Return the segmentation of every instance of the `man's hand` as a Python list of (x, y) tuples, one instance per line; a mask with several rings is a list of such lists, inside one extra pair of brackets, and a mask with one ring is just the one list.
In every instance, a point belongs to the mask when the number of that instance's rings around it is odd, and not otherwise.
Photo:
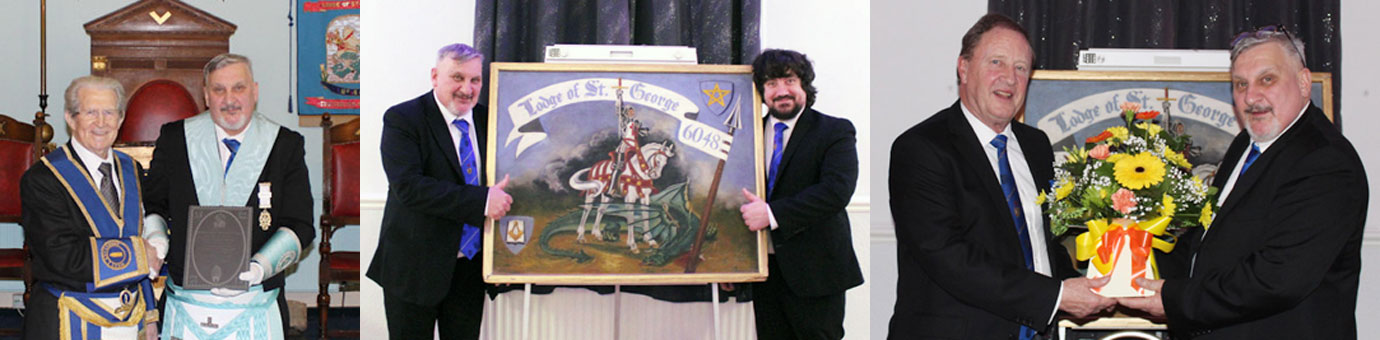
[(1143, 277), (1135, 279), (1136, 284), (1156, 293), (1154, 296), (1117, 298), (1117, 303), (1126, 307), (1144, 312), (1153, 318), (1164, 319), (1165, 315), (1161, 291), (1164, 281), (1162, 280), (1150, 280)]
[(489, 188), (486, 205), (489, 209), (485, 213), (486, 216), (495, 220), (505, 216), (511, 207), (512, 197), (504, 191), (509, 181), (509, 176), (505, 174), (504, 178), (494, 186)]
[(744, 188), (742, 192), (744, 196), (749, 202), (739, 207), (744, 221), (751, 231), (759, 231), (769, 226), (769, 208), (768, 204)]
[(159, 331), (157, 328), (158, 324), (155, 322), (149, 322), (144, 325), (142, 332), (144, 340), (159, 340)]
[(157, 248), (152, 245), (147, 238), (143, 240), (146, 253), (146, 258), (149, 265), (150, 273), (151, 278), (157, 276), (161, 269), (163, 262), (163, 260), (159, 258)]
[[(249, 269), (246, 271), (239, 274), (238, 279), (248, 282), (250, 286), (261, 284), (264, 277), (264, 271), (262, 266), (255, 262), (250, 262)], [(223, 288), (211, 288), (211, 294), (224, 297), (234, 297), (245, 293), (246, 291), (242, 290)]]
[(1063, 293), (1059, 305), (1059, 309), (1077, 318), (1082, 318), (1092, 314), (1111, 310), (1115, 307), (1117, 300), (1105, 297), (1093, 292), (1091, 288), (1102, 287), (1110, 281), (1110, 276), (1105, 276), (1097, 279), (1091, 279), (1083, 277), (1067, 279), (1063, 281)]

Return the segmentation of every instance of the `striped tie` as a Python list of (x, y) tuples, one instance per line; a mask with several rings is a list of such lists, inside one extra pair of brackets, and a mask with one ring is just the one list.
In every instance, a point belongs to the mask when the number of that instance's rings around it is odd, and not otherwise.
[[(479, 185), (479, 175), (476, 164), (476, 159), (469, 136), (470, 126), (468, 121), (457, 118), (451, 122), (460, 132), (460, 140), (457, 147), (459, 156), (459, 160), (464, 174), (465, 184), (473, 186)], [(463, 227), (462, 236), (460, 244), (460, 251), (466, 258), (473, 259), (479, 249), (480, 236), (480, 229), (466, 223)]]
[[(998, 163), (1001, 187), (1014, 222), (1018, 237), (1024, 257), (1024, 262), (1027, 269), (1033, 270), (1033, 257), (1030, 238), (1021, 202), (1007, 153), (1007, 135), (998, 135), (989, 143), (997, 148)], [(1033, 339), (1036, 332), (1032, 329), (1023, 325), (1020, 331), (1020, 339), (1024, 340)]]
[(789, 127), (785, 123), (779, 122), (774, 125), (775, 132), (772, 156), (768, 174), (768, 189), (767, 194), (771, 195), (773, 189), (775, 184), (784, 146), (783, 138), (784, 136), (783, 132)]
[(109, 208), (118, 213), (123, 212), (120, 208), (120, 203), (117, 192), (115, 188), (111, 163), (102, 162), (98, 167), (98, 171), (103, 175), (99, 188), (100, 192)]

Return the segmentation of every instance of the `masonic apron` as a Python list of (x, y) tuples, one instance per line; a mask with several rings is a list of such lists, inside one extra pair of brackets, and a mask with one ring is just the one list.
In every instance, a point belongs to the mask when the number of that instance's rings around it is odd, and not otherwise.
[(142, 231), (142, 208), (137, 169), (131, 157), (113, 149), (116, 172), (112, 176), (121, 183), (123, 190), (120, 201), (108, 204), (86, 169), (74, 161), (76, 155), (65, 145), (43, 157), (40, 161), (52, 171), (76, 203), (91, 229), (90, 245), (92, 252), (93, 282), (87, 283), (83, 290), (67, 290), (45, 283), (38, 294), (50, 294), (57, 298), (60, 329), (56, 330), (60, 339), (135, 339), (145, 321), (157, 321), (158, 315), (151, 284)]
[[(205, 290), (189, 290), (170, 283), (170, 293), (166, 301), (162, 339), (206, 340), (217, 339), (270, 339), (281, 340), (284, 332), (277, 300), (280, 289), (264, 290), (262, 285), (253, 285), (246, 293), (231, 297), (216, 296)], [(256, 113), (244, 133), (242, 143), (230, 167), (225, 170), (220, 159), (214, 123), (207, 111), (184, 122), (187, 153), (199, 203), (204, 206), (243, 206), (254, 188), (275, 142), (279, 126)], [(295, 260), (300, 251), (296, 236), (285, 228), (280, 228), (264, 247), (255, 250), (254, 261), (260, 263), (264, 270), (264, 278), (270, 277), (281, 270), (277, 265), (285, 256)], [(264, 203), (271, 201), (271, 192), (260, 188), (260, 201)], [(283, 246), (290, 242), (277, 240), (286, 238), (283, 234), (291, 235), (291, 246)]]

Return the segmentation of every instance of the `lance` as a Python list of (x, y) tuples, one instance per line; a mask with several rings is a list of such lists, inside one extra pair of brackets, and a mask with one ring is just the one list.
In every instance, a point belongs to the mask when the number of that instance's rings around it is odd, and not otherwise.
[(712, 181), (704, 208), (699, 229), (697, 231), (696, 237), (690, 252), (690, 257), (686, 267), (686, 273), (694, 273), (700, 261), (700, 254), (712, 211), (712, 207), (717, 193), (727, 158), (732, 146), (732, 137), (735, 133), (737, 129), (741, 128), (741, 121), (740, 117), (741, 109), (741, 95), (735, 102), (734, 107), (723, 124), (728, 128), (729, 139), (721, 142), (725, 145), (724, 152), (724, 157), (720, 158)]
[[(624, 127), (629, 123), (623, 101), (623, 91), (622, 78), (619, 77), (617, 86), (615, 86), (617, 98), (615, 104), (616, 106), (615, 111), (618, 116), (618, 125), (616, 128), (619, 137), (614, 149), (614, 166), (604, 194), (616, 197), (622, 195), (618, 181), (619, 181), (625, 162), (625, 152), (619, 152), (618, 148), (622, 146), (624, 136), (623, 133)], [(632, 132), (636, 135), (636, 130)]]

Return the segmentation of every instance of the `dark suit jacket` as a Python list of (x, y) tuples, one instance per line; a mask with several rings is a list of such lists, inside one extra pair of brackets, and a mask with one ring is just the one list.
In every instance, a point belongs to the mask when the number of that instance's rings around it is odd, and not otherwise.
[[(1353, 146), (1344, 138), (1317, 107), (1310, 106), (1303, 116), (1259, 157), (1235, 185), (1203, 238), (1203, 229), (1195, 229), (1180, 238), (1185, 251), (1172, 253), (1182, 260), (1192, 261), (1192, 255), (1197, 254), (1191, 277), (1184, 278), (1183, 272), (1167, 273), (1162, 297), (1171, 330), (1184, 336), (1212, 339), (1356, 339), (1355, 311), (1361, 260), (1361, 242), (1368, 205), (1368, 187), (1365, 170)], [(1242, 131), (1228, 148), (1213, 186), (1223, 187), (1250, 143), (1249, 135)]]
[[(465, 185), (456, 147), (448, 131), (449, 122), (445, 121), (432, 92), (423, 95), (392, 107), (385, 113), (380, 147), (383, 165), (389, 181), (389, 190), (377, 249), (366, 275), (377, 283), (387, 292), (417, 305), (436, 305), (447, 293), (456, 263), (463, 223), (481, 227), (485, 220), (484, 211), (488, 187)], [(477, 105), (472, 111), (476, 139), (480, 152), (477, 162), (483, 179), (487, 125), (487, 108)]]
[[(896, 304), (889, 331), (890, 338), (1003, 339), (1016, 335), (1021, 325), (1044, 331), (1056, 305), (1062, 279), (1077, 275), (1067, 252), (1046, 229), (1047, 248), (1034, 251), (1049, 257), (1054, 277), (1048, 277), (1027, 269), (1017, 234), (997, 177), (960, 107), (960, 101), (902, 133), (892, 145), (889, 190), (898, 243), (899, 274)], [(1038, 129), (1013, 121), (1010, 126), (1021, 146), (1037, 188), (1047, 192), (1053, 175), (1053, 154), (1047, 136)]]
[(852, 245), (850, 223), (845, 209), (855, 189), (858, 170), (855, 129), (849, 120), (829, 116), (808, 108), (801, 113), (782, 155), (775, 186), (766, 199), (779, 227), (770, 232), (777, 262), (786, 285), (798, 296), (812, 297), (838, 294), (863, 283), (860, 267)]
[[(170, 233), (170, 249), (165, 260), (169, 275), (175, 284), (182, 284), (187, 238), (187, 219), (190, 206), (199, 204), (188, 158), (183, 120), (162, 125), (148, 174), (142, 185), (146, 213), (156, 213), (168, 219), (168, 229)], [(251, 228), (251, 253), (258, 251), (281, 226), (291, 229), (301, 242), (300, 246), (305, 252), (314, 239), (313, 204), (307, 168), (304, 158), (303, 136), (284, 127), (279, 127), (274, 145), (257, 182), (270, 182), (272, 191), (271, 214), (273, 227), (265, 231), (260, 228)], [(263, 285), (266, 290), (283, 287), (288, 271), (264, 279)], [(260, 216), (257, 184), (243, 205), (254, 208), (253, 216)]]
[[(91, 226), (83, 216), (82, 211), (73, 197), (49, 168), (40, 161), (34, 163), (24, 174), (20, 181), (21, 198), (23, 203), (22, 223), (26, 239), (31, 247), (33, 277), (35, 281), (46, 283), (60, 289), (72, 291), (86, 291), (86, 284), (94, 282), (92, 249), (88, 240), (94, 236)], [(85, 166), (69, 140), (65, 147), (73, 152), (72, 162), (83, 170)], [(139, 190), (139, 188), (122, 188), (118, 191), (123, 198), (126, 190)], [(119, 182), (118, 166), (113, 173)], [(142, 173), (142, 167), (136, 162), (135, 167)], [(141, 257), (145, 254), (135, 254)]]

